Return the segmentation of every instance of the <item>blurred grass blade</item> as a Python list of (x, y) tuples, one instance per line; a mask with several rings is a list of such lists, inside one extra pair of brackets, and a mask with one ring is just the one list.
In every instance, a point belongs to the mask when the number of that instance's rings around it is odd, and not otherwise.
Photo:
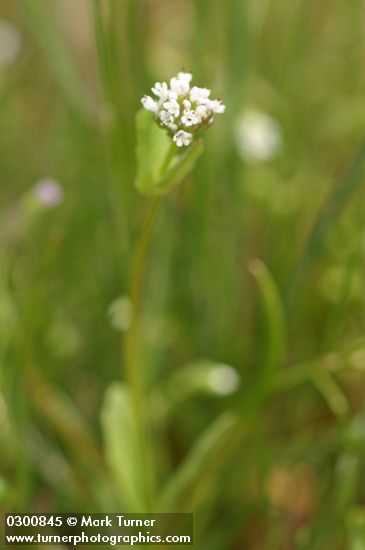
[(365, 516), (364, 509), (360, 507), (358, 508), (354, 507), (348, 511), (347, 518), (347, 529), (349, 534), (350, 542), (349, 550), (365, 550)]
[(339, 518), (343, 517), (348, 509), (356, 500), (359, 487), (361, 480), (361, 469), (362, 463), (361, 456), (351, 452), (344, 451), (338, 458), (335, 470), (336, 502), (336, 511)]
[(345, 369), (362, 369), (362, 359), (365, 346), (365, 337), (359, 337), (349, 344), (342, 350), (331, 352), (298, 364), (290, 366), (290, 368), (277, 372), (273, 381), (273, 387), (275, 392), (288, 391), (296, 386), (314, 379), (320, 373), (330, 371), (328, 372), (335, 373)]
[(26, 16), (26, 20), (33, 32), (35, 38), (39, 43), (45, 56), (46, 56), (50, 70), (71, 104), (75, 106), (78, 111), (86, 117), (91, 113), (88, 107), (88, 96), (85, 88), (73, 63), (71, 56), (67, 51), (59, 37), (55, 28), (50, 19), (46, 8), (41, 0), (22, 0), (21, 3)]
[(314, 384), (323, 397), (334, 414), (339, 418), (344, 418), (347, 414), (349, 410), (349, 405), (347, 400), (339, 385), (336, 382), (330, 373), (323, 370), (317, 373), (312, 379)]
[(365, 453), (365, 411), (363, 410), (358, 414), (354, 417), (344, 430), (342, 435), (344, 448), (354, 453), (361, 454)]
[(104, 438), (106, 457), (112, 474), (120, 492), (121, 501), (127, 507), (128, 511), (141, 512), (145, 511), (142, 462), (138, 447), (137, 434), (129, 392), (125, 385), (118, 383), (114, 383), (107, 389), (101, 415), (101, 420)]
[(234, 443), (239, 422), (238, 418), (228, 411), (219, 416), (200, 438), (184, 461), (172, 476), (163, 492), (158, 505), (158, 509), (163, 512), (180, 511), (193, 511), (209, 497), (210, 493), (215, 491), (213, 480), (219, 471), (223, 467), (230, 452), (230, 444)]
[(264, 391), (269, 384), (274, 372), (284, 363), (287, 352), (287, 325), (283, 306), (278, 286), (266, 266), (259, 260), (255, 259), (250, 262), (249, 270), (255, 280), (259, 292), (266, 330), (265, 347), (265, 354), (259, 376), (258, 385), (263, 387), (257, 389), (259, 392)]
[(42, 374), (34, 369), (29, 369), (27, 373), (26, 384), (34, 407), (42, 417), (51, 427), (61, 440), (73, 457), (81, 464), (85, 467), (97, 470), (103, 470), (103, 460), (98, 445), (85, 421), (69, 399), (64, 395), (57, 391), (43, 379)]
[(115, 104), (117, 99), (117, 95), (115, 88), (113, 69), (109, 45), (104, 23), (102, 9), (102, 3), (98, 0), (92, 0), (92, 5), (94, 22), (94, 26), (97, 45), (100, 69), (106, 97), (111, 102)]
[(295, 293), (303, 278), (320, 253), (326, 236), (330, 228), (336, 221), (341, 212), (344, 208), (359, 186), (364, 183), (365, 167), (365, 141), (360, 148), (358, 153), (337, 187), (335, 187), (328, 200), (326, 205), (316, 221), (309, 235), (303, 252), (294, 270), (289, 287), (289, 293), (288, 295), (289, 305), (291, 305)]

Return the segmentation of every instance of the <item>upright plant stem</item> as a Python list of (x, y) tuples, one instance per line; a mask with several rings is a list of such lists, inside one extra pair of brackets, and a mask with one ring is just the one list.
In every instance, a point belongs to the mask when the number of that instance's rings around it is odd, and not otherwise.
[(152, 231), (156, 218), (161, 198), (159, 195), (151, 198), (144, 217), (140, 233), (132, 260), (130, 290), (130, 294), (132, 313), (131, 324), (126, 336), (125, 346), (124, 367), (126, 376), (131, 392), (132, 400), (138, 433), (138, 438), (142, 460), (144, 461), (144, 475), (146, 482), (146, 490), (150, 496), (152, 489), (151, 453), (150, 452), (148, 422), (145, 411), (148, 408), (146, 403), (141, 353), (140, 328), (140, 309), (147, 253)]
[[(145, 394), (145, 383), (143, 373), (143, 359), (141, 351), (142, 347), (140, 328), (141, 299), (143, 292), (143, 282), (149, 243), (161, 200), (161, 194), (152, 196), (146, 210), (139, 235), (133, 252), (130, 276), (131, 324), (127, 333), (125, 343), (124, 368), (127, 381), (130, 389), (133, 409), (136, 425), (138, 446), (143, 472), (143, 476), (147, 507), (152, 505), (153, 497), (154, 474), (152, 450), (151, 433), (148, 417), (145, 412), (148, 408), (147, 398)], [(161, 169), (161, 178), (167, 170), (176, 152), (176, 145), (172, 143)]]
[(143, 394), (143, 385), (140, 361), (140, 340), (139, 336), (140, 314), (140, 307), (147, 250), (160, 202), (160, 196), (156, 196), (151, 199), (145, 214), (138, 240), (132, 260), (131, 278), (130, 287), (130, 295), (132, 314), (131, 325), (127, 334), (126, 349), (126, 361), (125, 365), (128, 378), (131, 383), (137, 417), (141, 419), (143, 406), (142, 398)]

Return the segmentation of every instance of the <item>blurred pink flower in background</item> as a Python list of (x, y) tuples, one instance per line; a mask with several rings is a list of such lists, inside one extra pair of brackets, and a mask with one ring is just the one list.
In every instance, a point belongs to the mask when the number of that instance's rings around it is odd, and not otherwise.
[(64, 193), (62, 188), (59, 183), (55, 180), (51, 178), (43, 178), (35, 185), (34, 189), (35, 195), (38, 201), (43, 205), (48, 208), (52, 208), (56, 207), (63, 202)]

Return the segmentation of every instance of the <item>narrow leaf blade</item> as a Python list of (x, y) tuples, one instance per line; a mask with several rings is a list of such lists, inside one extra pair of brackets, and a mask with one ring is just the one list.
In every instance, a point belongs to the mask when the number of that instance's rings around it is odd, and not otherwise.
[(105, 453), (110, 470), (117, 485), (124, 505), (131, 511), (139, 512), (144, 511), (143, 486), (142, 465), (136, 437), (137, 433), (132, 408), (129, 392), (126, 386), (115, 382), (107, 390), (101, 416), (101, 421), (104, 438)]
[[(209, 495), (210, 491), (214, 491), (214, 487), (211, 481), (224, 464), (230, 453), (231, 446), (238, 431), (239, 419), (231, 413), (227, 412), (219, 416), (200, 438), (182, 464), (169, 480), (159, 502), (159, 509), (163, 511), (175, 510), (182, 511), (190, 511), (197, 508)], [(209, 483), (204, 483), (207, 478)]]
[(264, 355), (259, 369), (255, 371), (254, 376), (255, 380), (252, 389), (247, 397), (248, 405), (256, 408), (265, 398), (270, 388), (274, 375), (285, 360), (287, 351), (287, 327), (285, 314), (279, 290), (274, 279), (264, 263), (256, 259), (251, 262), (249, 269), (255, 280), (259, 293), (259, 297), (261, 302), (266, 335), (265, 342)]

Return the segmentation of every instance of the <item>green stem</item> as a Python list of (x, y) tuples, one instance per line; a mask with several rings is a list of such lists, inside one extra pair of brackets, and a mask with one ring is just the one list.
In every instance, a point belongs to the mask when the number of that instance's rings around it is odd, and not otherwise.
[(171, 144), (162, 167), (160, 176), (163, 177), (163, 176), (167, 171), (173, 158), (174, 158), (177, 152), (177, 146), (173, 143), (175, 142), (171, 142)]
[(150, 501), (152, 490), (153, 478), (152, 474), (150, 444), (149, 445), (150, 432), (145, 412), (148, 408), (146, 403), (142, 364), (140, 338), (140, 309), (143, 285), (143, 280), (149, 243), (159, 206), (161, 197), (155, 196), (151, 198), (144, 217), (140, 233), (132, 260), (130, 295), (132, 312), (131, 325), (126, 335), (124, 365), (126, 378), (130, 388), (135, 417), (140, 449), (140, 455), (143, 461), (144, 473), (146, 484), (146, 490)]
[[(140, 320), (141, 300), (143, 292), (143, 282), (149, 243), (161, 200), (161, 195), (155, 195), (151, 197), (144, 216), (139, 236), (133, 253), (130, 278), (131, 323), (124, 342), (125, 346), (124, 366), (126, 379), (130, 389), (136, 425), (139, 453), (143, 470), (144, 485), (146, 492), (146, 507), (150, 507), (153, 500), (154, 472), (151, 436), (152, 432), (148, 417), (145, 412), (149, 410), (145, 388), (145, 383), (143, 375), (143, 362), (140, 329)], [(172, 143), (165, 160), (162, 170), (162, 176), (168, 168), (173, 157), (176, 153), (176, 145)]]

